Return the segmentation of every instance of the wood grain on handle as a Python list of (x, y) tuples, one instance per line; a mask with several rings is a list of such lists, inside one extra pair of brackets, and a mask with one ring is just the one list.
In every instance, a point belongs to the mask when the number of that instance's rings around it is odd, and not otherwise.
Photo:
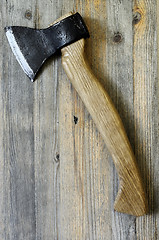
[(139, 172), (136, 163), (135, 158), (130, 145), (121, 121), (119, 116), (110, 98), (100, 83), (95, 77), (92, 73), (85, 59), (84, 54), (84, 39), (82, 39), (62, 49), (62, 63), (65, 70), (74, 87), (78, 93), (92, 117), (107, 146), (107, 147), (110, 152), (119, 175), (120, 185), (118, 193), (116, 198), (114, 207), (117, 211), (133, 215), (138, 216), (144, 215), (147, 211), (147, 206), (144, 192)]

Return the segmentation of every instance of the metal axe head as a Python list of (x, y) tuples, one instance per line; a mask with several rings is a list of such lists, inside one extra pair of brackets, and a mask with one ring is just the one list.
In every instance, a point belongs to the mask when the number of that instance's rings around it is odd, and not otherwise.
[(34, 29), (26, 27), (14, 26), (6, 27), (5, 29), (8, 40), (12, 50), (22, 68), (29, 78), (33, 82), (37, 73), (43, 64), (46, 60), (48, 58), (64, 47), (72, 43), (81, 39), (81, 38), (85, 38), (89, 37), (89, 33), (87, 28), (82, 18), (78, 12), (67, 17), (45, 29)]

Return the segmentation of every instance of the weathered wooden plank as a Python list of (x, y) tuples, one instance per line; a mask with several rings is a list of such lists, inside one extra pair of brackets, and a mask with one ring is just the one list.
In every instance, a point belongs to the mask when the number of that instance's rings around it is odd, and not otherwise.
[[(0, 85), (0, 124), (0, 146), (0, 217), (1, 215), (0, 222), (0, 236), (2, 240), (4, 240), (5, 232), (6, 225), (5, 224), (4, 203), (4, 192), (5, 188), (3, 183), (4, 175), (4, 166), (3, 149), (3, 112), (3, 101), (1, 83)], [(4, 39), (4, 35), (2, 34), (0, 34), (0, 66), (3, 66), (3, 47), (2, 49)], [(3, 29), (3, 25), (5, 22), (4, 14), (2, 10), (2, 2), (0, 2), (0, 10), (1, 8), (0, 17), (1, 18), (0, 25), (0, 29)], [(0, 84), (2, 81), (2, 70), (0, 73)], [(6, 7), (5, 5), (4, 8)]]
[[(155, 187), (155, 195), (154, 206), (153, 210), (154, 208), (154, 214), (156, 215), (155, 230), (156, 228), (155, 233), (156, 239), (159, 235), (159, 218), (158, 214), (159, 210), (158, 212), (159, 207), (158, 202), (159, 196), (159, 192), (157, 187)], [(157, 28), (156, 26), (157, 34), (157, 81), (158, 83), (159, 69), (159, 46), (158, 48), (159, 44), (159, 15), (157, 14), (156, 13), (157, 17), (156, 15), (157, 21), (156, 20)], [(156, 172), (155, 171), (156, 176), (158, 176), (158, 170), (157, 172), (158, 166), (158, 158), (156, 153), (155, 167), (156, 168), (154, 168)], [(156, 9), (158, 14), (159, 10), (159, 1), (157, 0), (157, 7)], [(156, 85), (157, 93), (155, 93), (157, 99), (158, 101), (158, 94), (159, 96), (158, 91), (159, 91), (157, 86)], [(158, 182), (158, 178), (159, 177), (155, 177), (155, 183), (156, 181), (155, 185), (158, 186), (157, 180)], [(156, 115), (157, 115), (157, 119), (159, 119), (159, 115), (159, 111), (155, 111), (158, 112)], [(158, 126), (154, 127), (158, 129)], [(156, 142), (158, 142), (158, 139), (156, 139)], [(158, 151), (158, 147), (157, 145), (157, 149)], [(157, 101), (156, 102), (157, 104)]]
[(1, 150), (1, 164), (0, 168), (3, 169), (3, 201), (2, 203), (3, 217), (4, 231), (0, 235), (0, 239), (35, 239), (36, 230), (35, 207), (35, 191), (34, 168), (34, 143), (33, 120), (33, 86), (24, 74), (12, 53), (8, 45), (3, 28), (7, 25), (26, 25), (25, 10), (31, 6), (31, 0), (28, 4), (24, 1), (2, 1), (2, 14), (3, 19), (2, 24), (1, 34), (3, 41), (3, 45), (0, 46), (3, 59), (2, 65), (3, 69), (1, 77), (0, 93), (1, 97), (1, 124), (0, 122), (2, 133)]
[[(60, 229), (58, 229), (59, 215), (58, 217), (59, 211), (59, 167), (60, 163), (59, 142), (59, 104), (58, 97), (59, 93), (58, 86), (59, 76), (58, 69), (61, 62), (59, 58), (52, 58), (46, 63), (45, 67), (34, 84), (34, 133), (35, 155), (35, 191), (36, 197), (35, 201), (36, 215), (36, 239), (58, 239)], [(61, 15), (62, 4), (57, 5), (55, 1), (45, 4), (41, 1), (37, 1), (35, 13), (35, 24), (37, 28), (44, 28), (49, 25)]]
[(158, 202), (158, 186), (159, 180), (157, 176), (159, 167), (158, 160), (159, 149), (158, 146), (158, 94), (157, 67), (157, 32), (156, 17), (157, 1), (134, 1), (134, 11), (137, 12), (140, 19), (134, 27), (134, 101), (135, 123), (135, 141), (136, 145), (135, 148), (138, 161), (141, 167), (149, 202), (149, 215), (137, 219), (137, 239), (158, 239), (157, 235), (158, 231), (157, 226), (157, 221), (158, 216), (156, 203)]
[[(105, 219), (108, 218), (109, 212), (108, 196), (109, 188), (109, 164), (107, 161), (107, 153), (102, 140), (92, 120), (75, 91), (71, 86), (64, 73), (62, 71), (62, 76), (59, 81), (60, 97), (60, 109), (59, 113), (61, 138), (60, 145), (60, 179), (62, 188), (60, 189), (61, 207), (61, 239), (98, 239), (96, 238), (105, 239), (109, 239), (111, 232), (111, 228)], [(91, 14), (91, 9), (95, 7), (93, 1), (81, 2), (77, 1), (76, 9), (83, 15), (87, 23), (89, 29), (91, 33), (97, 31), (97, 21), (99, 17), (99, 11), (93, 15), (93, 21), (90, 20)], [(96, 41), (99, 37), (94, 34), (91, 35), (96, 39), (88, 39), (86, 50), (91, 66), (93, 63), (97, 70), (100, 62), (104, 61), (103, 54), (99, 55), (99, 49)], [(74, 122), (74, 116), (78, 117), (78, 121), (76, 125)], [(98, 28), (98, 33), (102, 36), (102, 28)], [(101, 53), (104, 49), (104, 43), (102, 48), (100, 48)], [(95, 56), (95, 52), (98, 52), (97, 59)], [(68, 142), (66, 146), (66, 138)]]
[[(133, 49), (132, 12), (132, 1), (116, 1), (107, 1), (107, 33), (106, 37), (107, 41), (106, 54), (106, 66), (107, 74), (106, 87), (113, 101), (117, 108), (126, 130), (131, 144), (134, 149), (134, 135), (133, 112)], [(112, 228), (112, 239), (135, 239), (135, 217), (131, 216), (124, 215), (120, 213), (113, 211), (113, 204), (118, 188), (118, 181), (116, 173), (114, 170), (114, 167), (111, 161), (111, 191), (109, 196), (111, 199)]]

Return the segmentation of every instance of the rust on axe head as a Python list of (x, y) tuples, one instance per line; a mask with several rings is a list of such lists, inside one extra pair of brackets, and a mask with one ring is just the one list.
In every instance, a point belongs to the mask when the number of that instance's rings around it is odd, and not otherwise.
[(30, 79), (33, 82), (37, 73), (41, 67), (45, 60), (62, 48), (72, 43), (81, 39), (81, 38), (85, 38), (89, 37), (89, 33), (87, 28), (82, 18), (78, 12), (74, 14), (65, 18), (49, 27), (45, 29), (34, 29), (26, 27), (15, 26), (7, 27), (5, 29), (8, 40), (13, 52), (24, 71)]

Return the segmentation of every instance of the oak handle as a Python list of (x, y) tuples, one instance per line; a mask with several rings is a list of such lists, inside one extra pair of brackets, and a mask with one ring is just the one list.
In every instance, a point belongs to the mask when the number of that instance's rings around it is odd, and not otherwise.
[(85, 59), (84, 52), (84, 39), (82, 39), (62, 49), (62, 64), (64, 68), (66, 73), (85, 105), (96, 125), (104, 140), (111, 155), (118, 173), (120, 181), (120, 185), (118, 193), (116, 198), (114, 207), (117, 211), (133, 215), (138, 216), (144, 215), (147, 211), (145, 195), (143, 188), (142, 183), (133, 152), (130, 145), (120, 118), (110, 98), (100, 83), (92, 73)]

